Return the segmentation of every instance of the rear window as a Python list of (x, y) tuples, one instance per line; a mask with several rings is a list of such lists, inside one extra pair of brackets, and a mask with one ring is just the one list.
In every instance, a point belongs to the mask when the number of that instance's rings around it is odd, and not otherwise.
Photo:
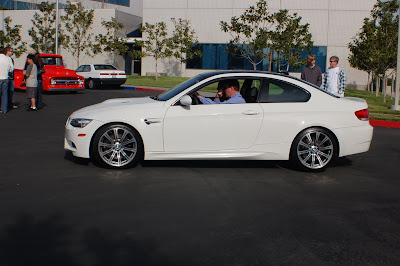
[(42, 61), (43, 61), (44, 65), (54, 65), (63, 66), (62, 59), (59, 57), (41, 57)]
[(109, 65), (94, 65), (95, 70), (117, 70), (117, 68), (113, 67), (115, 66)]

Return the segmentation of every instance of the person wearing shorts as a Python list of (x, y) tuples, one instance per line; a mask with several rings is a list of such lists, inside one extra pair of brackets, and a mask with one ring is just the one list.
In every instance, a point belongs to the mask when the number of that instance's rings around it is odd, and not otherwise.
[(27, 97), (30, 101), (31, 106), (26, 110), (29, 111), (37, 111), (36, 102), (35, 100), (38, 82), (37, 81), (37, 68), (34, 62), (34, 57), (32, 54), (28, 54), (27, 59), (27, 61), (28, 65), (26, 70), (24, 70), (24, 74), (26, 81), (26, 89)]

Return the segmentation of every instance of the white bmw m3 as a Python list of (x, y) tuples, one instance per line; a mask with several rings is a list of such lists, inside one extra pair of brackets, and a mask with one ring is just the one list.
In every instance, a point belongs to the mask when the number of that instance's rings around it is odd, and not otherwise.
[[(221, 71), (200, 74), (155, 97), (113, 99), (81, 109), (71, 114), (66, 123), (64, 147), (77, 157), (89, 158), (99, 166), (111, 168), (130, 168), (142, 160), (199, 160), (220, 159), (289, 160), (298, 167), (310, 170), (317, 170), (328, 166), (335, 158), (368, 151), (372, 140), (373, 130), (369, 123), (368, 105), (363, 99), (347, 97), (339, 98), (297, 78), (274, 73), (251, 71)], [(240, 92), (246, 103), (218, 104), (203, 104), (197, 96), (201, 95), (213, 101), (217, 93), (218, 83), (234, 79), (239, 82)]]

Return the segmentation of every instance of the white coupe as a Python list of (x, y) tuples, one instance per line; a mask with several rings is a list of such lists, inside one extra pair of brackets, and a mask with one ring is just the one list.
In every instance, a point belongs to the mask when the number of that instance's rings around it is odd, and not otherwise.
[[(217, 159), (291, 160), (298, 167), (310, 170), (317, 170), (325, 167), (336, 158), (368, 151), (373, 135), (373, 129), (369, 123), (368, 104), (362, 99), (349, 97), (339, 98), (297, 78), (274, 73), (251, 71), (220, 71), (200, 74), (155, 97), (113, 99), (78, 110), (71, 114), (66, 123), (64, 147), (77, 157), (90, 158), (98, 165), (110, 168), (126, 168), (134, 166), (142, 160), (192, 160)], [(240, 92), (247, 103), (227, 104), (202, 104), (195, 95), (199, 94), (212, 99), (217, 91), (218, 83), (227, 79), (239, 80)]]
[(109, 64), (85, 64), (80, 66), (75, 70), (77, 73), (85, 78), (85, 84), (88, 89), (94, 89), (103, 85), (111, 85), (115, 87), (118, 87), (126, 82), (126, 73)]

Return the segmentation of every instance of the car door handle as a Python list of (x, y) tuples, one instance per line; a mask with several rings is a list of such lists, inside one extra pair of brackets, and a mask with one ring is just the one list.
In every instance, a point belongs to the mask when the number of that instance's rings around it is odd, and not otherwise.
[(242, 114), (247, 115), (257, 115), (260, 113), (257, 111), (252, 110), (249, 110), (242, 112)]
[(160, 123), (163, 121), (160, 119), (144, 119), (143, 121), (148, 125), (156, 123)]

